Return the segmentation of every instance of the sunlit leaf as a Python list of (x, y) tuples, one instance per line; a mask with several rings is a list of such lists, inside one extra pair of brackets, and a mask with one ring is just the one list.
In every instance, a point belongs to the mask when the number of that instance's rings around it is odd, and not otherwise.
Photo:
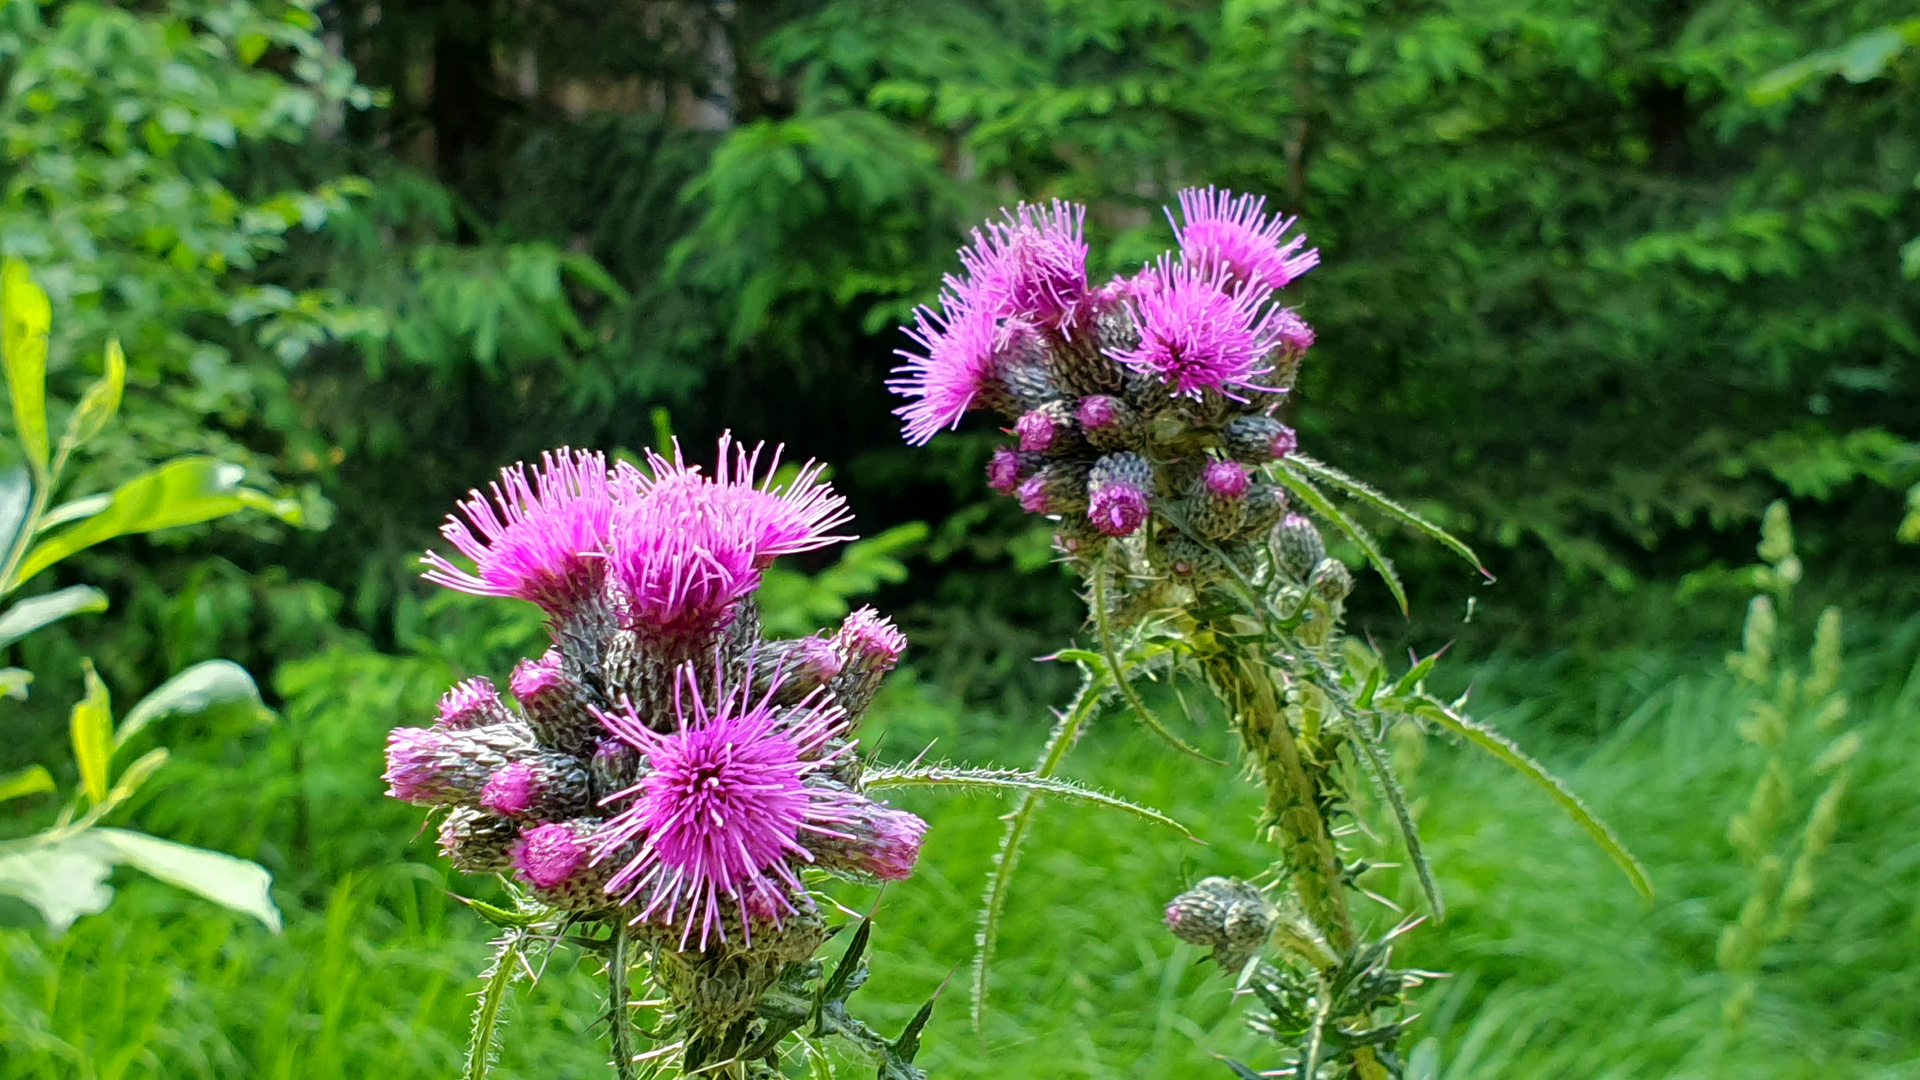
[(0, 668), (0, 695), (16, 700), (26, 700), (29, 695), (29, 689), (34, 678), (32, 672), (16, 667)]
[(103, 376), (87, 389), (69, 419), (62, 443), (64, 450), (80, 446), (98, 435), (119, 409), (124, 389), (126, 370), (125, 358), (118, 340), (108, 341), (105, 353)]
[(0, 616), (0, 649), (10, 645), (37, 630), (72, 615), (105, 611), (109, 604), (105, 592), (90, 586), (76, 585), (18, 602)]
[(0, 803), (29, 795), (54, 791), (55, 785), (52, 776), (45, 767), (36, 764), (0, 777)]
[(97, 828), (89, 831), (96, 841), (115, 853), (115, 861), (133, 866), (158, 879), (201, 896), (231, 910), (253, 916), (275, 933), (281, 929), (281, 916), (270, 896), (271, 874), (257, 864), (225, 854), (178, 843), (132, 831), (113, 828)]
[(103, 911), (111, 902), (114, 892), (106, 883), (113, 865), (92, 842), (88, 833), (83, 832), (65, 841), (0, 855), (0, 894), (12, 895), (35, 907), (55, 934), (64, 932), (79, 917)]
[(72, 747), (78, 767), (83, 789), (90, 800), (96, 804), (105, 801), (108, 795), (110, 774), (109, 769), (113, 745), (112, 718), (108, 691), (89, 660), (84, 662), (86, 692), (82, 700), (73, 706), (70, 723)]
[(256, 684), (244, 668), (228, 660), (213, 660), (200, 663), (177, 674), (144, 698), (128, 711), (115, 736), (115, 747), (123, 745), (155, 720), (174, 714), (199, 712), (212, 707), (238, 703), (246, 704), (259, 711), (264, 711)]
[(45, 377), (51, 311), (48, 296), (32, 279), (25, 262), (9, 257), (0, 267), (0, 345), (15, 418), (15, 433), (36, 473), (44, 476), (49, 462), (49, 440), (45, 411)]

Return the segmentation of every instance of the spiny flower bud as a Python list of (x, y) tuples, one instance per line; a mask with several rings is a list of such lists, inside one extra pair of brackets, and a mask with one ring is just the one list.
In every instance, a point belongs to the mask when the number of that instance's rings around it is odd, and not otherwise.
[(619, 863), (607, 859), (595, 860), (592, 839), (601, 822), (594, 818), (541, 824), (527, 829), (509, 851), (515, 876), (530, 886), (537, 897), (554, 906), (576, 911), (601, 911), (616, 905), (606, 892), (606, 885)]
[(1058, 454), (1071, 452), (1082, 443), (1074, 428), (1073, 408), (1065, 399), (1048, 402), (1022, 415), (1016, 422), (1014, 430), (1019, 439), (1019, 449), (1023, 451)]
[(519, 827), (510, 820), (466, 807), (451, 810), (438, 830), (438, 846), (456, 869), (466, 873), (488, 873), (505, 871), (511, 863), (510, 850), (519, 835)]
[(445, 730), (465, 730), (510, 721), (512, 716), (491, 680), (482, 676), (470, 678), (455, 684), (440, 698), (435, 726)]
[(833, 636), (833, 643), (843, 659), (842, 671), (833, 679), (830, 687), (833, 697), (847, 714), (847, 723), (851, 724), (863, 714), (875, 694), (884, 675), (896, 665), (907, 645), (906, 636), (871, 607), (862, 607), (847, 616)]
[(1236, 417), (1228, 421), (1221, 432), (1227, 452), (1236, 460), (1250, 464), (1263, 464), (1285, 456), (1295, 449), (1297, 440), (1293, 430), (1272, 417), (1263, 415), (1249, 415)]
[(986, 474), (989, 487), (1001, 494), (1008, 495), (1013, 494), (1023, 482), (1034, 474), (1044, 462), (1042, 455), (1033, 452), (1017, 451), (1009, 447), (997, 447), (987, 465)]
[(1054, 377), (1044, 364), (1045, 355), (1036, 344), (1033, 349), (1008, 362), (1001, 370), (1001, 378), (1006, 388), (1009, 404), (1005, 411), (1012, 415), (1038, 407), (1049, 401), (1061, 399), (1065, 396)]
[(1344, 600), (1352, 591), (1354, 582), (1351, 572), (1344, 563), (1332, 558), (1324, 558), (1315, 566), (1308, 581), (1309, 590), (1328, 604), (1336, 604)]
[(481, 790), (478, 801), (482, 809), (506, 817), (562, 817), (585, 811), (592, 801), (588, 774), (572, 756), (541, 753), (507, 763), (494, 773)]
[(1081, 398), (1075, 410), (1075, 417), (1087, 441), (1097, 449), (1109, 452), (1129, 449), (1140, 442), (1143, 435), (1138, 413), (1122, 399), (1111, 395), (1098, 394)]
[(641, 774), (641, 758), (639, 752), (624, 741), (614, 737), (607, 737), (599, 740), (588, 766), (596, 803), (609, 796), (627, 789), (637, 782)]
[(1225, 970), (1234, 971), (1242, 968), (1265, 941), (1273, 926), (1274, 914), (1257, 887), (1240, 880), (1216, 876), (1205, 878), (1192, 889), (1175, 898), (1165, 910), (1165, 923), (1177, 937), (1191, 944), (1213, 948), (1213, 957)]
[(418, 805), (472, 805), (494, 773), (511, 761), (538, 753), (525, 727), (515, 722), (459, 731), (403, 727), (392, 730), (388, 735), (386, 779), (390, 796)]
[(1142, 456), (1129, 451), (1105, 455), (1096, 461), (1089, 472), (1089, 504), (1087, 518), (1102, 535), (1122, 538), (1136, 532), (1148, 517), (1153, 481), (1152, 465)]
[(1229, 576), (1230, 570), (1222, 557), (1187, 535), (1181, 533), (1167, 537), (1157, 549), (1149, 548), (1149, 556), (1157, 554), (1156, 562), (1173, 578), (1180, 581), (1201, 582), (1218, 580)]
[(831, 641), (818, 635), (793, 639), (761, 642), (752, 650), (753, 693), (758, 697), (772, 692), (774, 704), (787, 705), (796, 704), (815, 691), (828, 685), (843, 669), (846, 661)]
[(541, 658), (521, 660), (515, 667), (510, 678), (510, 689), (520, 703), (528, 725), (543, 745), (567, 753), (584, 752), (604, 731), (590, 710), (591, 697), (569, 671), (559, 651), (551, 648)]
[(1326, 555), (1325, 543), (1318, 530), (1309, 519), (1301, 514), (1288, 514), (1274, 528), (1270, 538), (1270, 544), (1277, 563), (1282, 571), (1295, 580), (1304, 581)]
[(1263, 482), (1255, 482), (1248, 490), (1244, 499), (1245, 519), (1239, 534), (1240, 538), (1256, 540), (1268, 534), (1281, 520), (1288, 505), (1288, 499), (1284, 490), (1275, 485)]
[(1064, 515), (1080, 513), (1088, 507), (1087, 464), (1076, 461), (1055, 461), (1046, 465), (1020, 485), (1018, 494), (1022, 507), (1031, 513), (1060, 514)]
[(1192, 496), (1188, 500), (1190, 525), (1203, 537), (1214, 540), (1227, 540), (1240, 531), (1246, 515), (1245, 496), (1250, 486), (1250, 479), (1245, 465), (1237, 461), (1211, 461), (1202, 468)]
[(864, 801), (855, 804), (857, 811), (852, 820), (836, 823), (836, 831), (845, 836), (807, 836), (804, 842), (819, 866), (830, 871), (884, 881), (904, 880), (911, 876), (928, 824), (915, 815), (886, 805)]

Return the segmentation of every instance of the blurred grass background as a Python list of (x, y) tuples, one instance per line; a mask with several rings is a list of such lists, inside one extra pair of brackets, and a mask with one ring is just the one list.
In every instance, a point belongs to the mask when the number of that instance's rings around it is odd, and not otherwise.
[[(980, 481), (996, 432), (972, 425), (916, 451), (900, 446), (883, 381), (911, 306), (932, 298), (966, 230), (1005, 202), (1061, 196), (1086, 202), (1096, 270), (1127, 269), (1169, 242), (1159, 207), (1189, 183), (1263, 193), (1300, 223), (1325, 258), (1291, 292), (1320, 337), (1285, 414), (1309, 447), (1469, 537), (1501, 580), (1482, 585), (1409, 537), (1388, 538), (1416, 596), (1410, 621), (1363, 584), (1354, 621), (1389, 653), (1452, 644), (1444, 676), (1595, 804), (1650, 866), (1661, 896), (1648, 908), (1536, 791), (1458, 747), (1400, 744), (1452, 914), (1412, 933), (1411, 962), (1447, 974), (1421, 994), (1417, 1075), (1457, 1078), (1920, 1076), (1920, 750), (1920, 623), (1920, 515), (1920, 24), (1899, 0), (954, 0), (618, 0), (139, 0), (0, 0), (0, 253), (25, 259), (53, 297), (52, 399), (74, 401), (110, 337), (129, 355), (125, 416), (73, 476), (74, 494), (107, 490), (151, 460), (202, 451), (245, 464), (249, 485), (300, 501), (304, 529), (250, 516), (92, 548), (32, 586), (99, 585), (113, 606), (7, 647), (36, 677), (30, 700), (0, 702), (0, 773), (43, 762), (71, 787), (66, 721), (88, 656), (123, 703), (198, 660), (231, 656), (257, 675), (277, 719), (175, 718), (159, 733), (176, 757), (113, 821), (255, 859), (275, 872), (283, 935), (128, 873), (116, 906), (57, 937), (0, 899), (0, 1078), (449, 1076), (488, 931), (460, 905), (415, 812), (380, 796), (380, 744), (458, 676), (504, 672), (540, 635), (529, 612), (427, 594), (414, 561), (454, 498), (504, 464), (561, 443), (637, 451), (677, 431), (697, 448), (726, 428), (831, 461), (867, 535), (891, 538), (862, 562), (797, 561), (769, 586), (770, 615), (798, 634), (856, 595), (898, 617), (915, 642), (866, 735), (886, 753), (1026, 765), (1072, 679), (1034, 660), (1077, 632), (1078, 604), (1034, 523)], [(1165, 809), (1214, 841), (1204, 848), (1078, 807), (1048, 806), (1016, 885), (986, 1031), (969, 1031), (960, 985), (943, 996), (925, 1054), (936, 1076), (1171, 1077), (1226, 1074), (1213, 1053), (1259, 1056), (1220, 977), (1159, 927), (1159, 906), (1191, 878), (1263, 867), (1244, 787), (1166, 755), (1113, 714), (1074, 759), (1082, 777)], [(1736, 731), (1747, 694), (1727, 673), (1759, 514), (1788, 499), (1810, 578), (1786, 623), (1803, 644), (1821, 604), (1846, 608), (1848, 722), (1865, 740), (1806, 914), (1762, 954), (1752, 1015), (1731, 1030), (1716, 942), (1750, 891), (1726, 829), (1765, 767)], [(854, 1000), (895, 1026), (971, 955), (974, 911), (1003, 804), (919, 799), (934, 827), (920, 875), (881, 898), (879, 979)], [(591, 983), (557, 956), (537, 989), (516, 993), (505, 1076), (603, 1076)], [(0, 838), (43, 828), (59, 806), (38, 795), (0, 805)], [(1404, 904), (1409, 883), (1385, 869), (1368, 882)], [(1220, 729), (1182, 732), (1224, 754)]]

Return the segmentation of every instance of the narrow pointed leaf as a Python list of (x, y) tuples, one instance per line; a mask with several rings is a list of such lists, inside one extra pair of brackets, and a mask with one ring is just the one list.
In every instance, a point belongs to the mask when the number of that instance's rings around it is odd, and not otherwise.
[(1174, 829), (1191, 840), (1199, 839), (1184, 826), (1161, 812), (1110, 793), (1065, 779), (1010, 769), (979, 769), (940, 764), (920, 767), (910, 771), (875, 770), (864, 774), (863, 783), (868, 789), (906, 786), (939, 787), (979, 791), (1019, 791), (1071, 799), (1122, 811)]
[(76, 585), (18, 602), (0, 616), (0, 649), (8, 646), (37, 630), (72, 615), (105, 611), (109, 605), (105, 592), (90, 586)]
[(1308, 506), (1361, 548), (1378, 575), (1387, 586), (1403, 614), (1410, 611), (1404, 588), (1392, 565), (1371, 535), (1316, 486), (1306, 478), (1286, 467), (1284, 462), (1277, 474), (1282, 484), (1292, 491)]
[(0, 777), (0, 803), (29, 795), (54, 791), (55, 785), (51, 775), (45, 767), (36, 764)]
[(239, 704), (261, 713), (266, 712), (254, 680), (240, 665), (226, 660), (213, 660), (197, 664), (174, 676), (140, 701), (127, 713), (115, 736), (116, 747), (124, 744), (152, 722), (170, 715), (199, 712), (217, 706)]
[(71, 741), (84, 792), (92, 803), (98, 804), (106, 800), (109, 790), (109, 769), (113, 746), (112, 722), (109, 693), (89, 660), (85, 664), (85, 696), (72, 707), (70, 722)]
[[(4, 559), (27, 540), (21, 534), (28, 525), (27, 520), (32, 500), (33, 482), (27, 468), (17, 466), (0, 473), (0, 559)], [(6, 592), (11, 586), (0, 581), (0, 592)]]
[(1356, 500), (1444, 545), (1470, 563), (1484, 575), (1491, 579), (1485, 567), (1470, 547), (1447, 531), (1369, 485), (1334, 467), (1295, 452), (1287, 457), (1286, 463), (1317, 480), (1338, 488)]
[(233, 911), (253, 916), (276, 934), (281, 928), (281, 916), (270, 896), (271, 874), (255, 863), (224, 854), (118, 828), (95, 828), (90, 833), (116, 853), (115, 861), (133, 866), (158, 879), (201, 896)]
[(1463, 737), (1490, 753), (1545, 790), (1571, 818), (1589, 833), (1595, 841), (1623, 870), (1636, 890), (1647, 899), (1653, 899), (1654, 887), (1644, 868), (1609, 826), (1596, 815), (1561, 781), (1499, 732), (1453, 711), (1436, 701), (1428, 700), (1413, 705), (1412, 711)]
[(491, 965), (482, 975), (482, 983), (473, 1018), (473, 1029), (462, 1074), (463, 1080), (483, 1080), (490, 1075), (495, 1059), (499, 1024), (507, 990), (514, 976), (524, 938), (519, 932), (509, 931), (500, 941)]
[(1422, 891), (1436, 922), (1444, 922), (1446, 909), (1443, 898), (1422, 844), (1403, 790), (1389, 763), (1381, 755), (1379, 749), (1365, 732), (1355, 729), (1353, 740), (1392, 810)]
[(79, 446), (98, 435), (119, 409), (123, 394), (126, 371), (126, 362), (119, 342), (111, 339), (106, 346), (103, 376), (88, 388), (69, 419), (61, 442), (66, 451)]
[(36, 474), (44, 477), (49, 463), (49, 438), (45, 412), (45, 380), (51, 307), (47, 294), (32, 280), (25, 262), (9, 257), (0, 268), (0, 345), (15, 418), (15, 432)]

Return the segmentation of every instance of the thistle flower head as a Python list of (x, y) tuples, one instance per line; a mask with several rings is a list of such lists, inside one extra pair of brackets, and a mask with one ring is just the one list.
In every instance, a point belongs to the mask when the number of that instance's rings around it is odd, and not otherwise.
[(538, 888), (550, 889), (560, 886), (581, 870), (588, 862), (590, 850), (574, 830), (563, 824), (545, 823), (524, 831), (509, 852), (516, 875)]
[(1151, 511), (1147, 492), (1130, 484), (1115, 483), (1093, 489), (1090, 496), (1088, 517), (1098, 531), (1105, 536), (1118, 538), (1131, 535), (1139, 529)]
[(482, 809), (504, 816), (514, 816), (525, 813), (540, 795), (541, 786), (537, 768), (526, 762), (510, 762), (494, 773), (482, 789), (479, 800)]
[(1202, 389), (1213, 389), (1239, 401), (1238, 389), (1263, 389), (1252, 381), (1271, 369), (1264, 361), (1275, 344), (1274, 312), (1256, 290), (1229, 291), (1224, 270), (1208, 271), (1164, 256), (1143, 273), (1132, 304), (1141, 339), (1135, 348), (1117, 351), (1114, 358), (1137, 372), (1160, 380), (1176, 394), (1197, 395)]
[(1056, 417), (1043, 410), (1032, 410), (1020, 416), (1015, 424), (1014, 431), (1018, 438), (1020, 451), (1045, 452), (1054, 445), (1059, 429)]
[(1208, 492), (1221, 498), (1236, 499), (1245, 495), (1250, 483), (1249, 470), (1240, 462), (1228, 460), (1215, 460), (1204, 466), (1201, 472), (1201, 480)]
[(813, 861), (803, 837), (809, 833), (840, 837), (859, 797), (806, 783), (808, 777), (846, 752), (825, 750), (842, 717), (818, 697), (784, 710), (771, 704), (772, 691), (756, 702), (748, 697), (744, 682), (709, 706), (690, 665), (682, 669), (675, 697), (677, 729), (663, 735), (654, 731), (630, 708), (601, 716), (608, 729), (646, 756), (650, 772), (635, 785), (615, 795), (612, 801), (631, 800), (595, 837), (596, 861), (635, 843), (638, 852), (608, 880), (607, 891), (624, 906), (638, 907), (632, 921), (654, 921), (680, 930), (681, 947), (694, 940), (703, 951), (710, 937), (724, 937), (722, 903), (737, 907), (744, 927), (756, 914), (777, 922), (798, 909), (790, 898), (804, 890), (791, 863)]
[(597, 452), (575, 452), (565, 448), (545, 454), (530, 476), (524, 463), (505, 468), (486, 496), (476, 489), (460, 506), (460, 515), (449, 515), (440, 532), (459, 553), (474, 561), (475, 571), (467, 572), (437, 553), (430, 552), (421, 560), (429, 566), (423, 577), (438, 584), (477, 595), (513, 597), (534, 602), (556, 617), (598, 594), (605, 571), (601, 554), (614, 510), (605, 458)]
[(1185, 189), (1178, 197), (1183, 222), (1172, 222), (1184, 259), (1204, 272), (1225, 271), (1233, 286), (1253, 291), (1280, 290), (1319, 263), (1318, 249), (1300, 250), (1306, 243), (1305, 236), (1284, 237), (1296, 219), (1264, 214), (1264, 197), (1249, 195), (1235, 196), (1231, 191), (1211, 187)]
[(465, 730), (503, 721), (509, 718), (507, 712), (492, 681), (484, 676), (476, 676), (454, 684), (439, 700), (435, 726), (448, 730)]
[(905, 361), (886, 383), (889, 390), (910, 400), (894, 411), (904, 422), (906, 442), (922, 446), (942, 430), (952, 429), (989, 392), (998, 374), (998, 358), (1005, 333), (991, 309), (949, 293), (943, 294), (939, 310), (922, 306), (915, 311), (915, 325), (904, 330), (919, 349), (895, 351)]
[(446, 782), (446, 751), (444, 740), (439, 733), (430, 729), (400, 727), (389, 731), (386, 754), (388, 767), (382, 778), (388, 783), (387, 795), (402, 801), (423, 805), (438, 804), (456, 793)]
[(1273, 315), (1273, 334), (1279, 345), (1295, 353), (1303, 353), (1315, 343), (1316, 337), (1312, 328), (1292, 308), (1280, 308)]
[(973, 233), (973, 243), (959, 253), (968, 278), (952, 283), (964, 299), (997, 317), (1015, 317), (1046, 329), (1070, 322), (1088, 291), (1086, 271), (1087, 246), (1082, 235), (1086, 207), (1056, 199), (1045, 207), (1024, 203)]
[(987, 465), (986, 474), (989, 487), (1002, 494), (1011, 494), (1038, 466), (1032, 455), (1018, 452), (1009, 447), (1002, 446), (996, 448)]

